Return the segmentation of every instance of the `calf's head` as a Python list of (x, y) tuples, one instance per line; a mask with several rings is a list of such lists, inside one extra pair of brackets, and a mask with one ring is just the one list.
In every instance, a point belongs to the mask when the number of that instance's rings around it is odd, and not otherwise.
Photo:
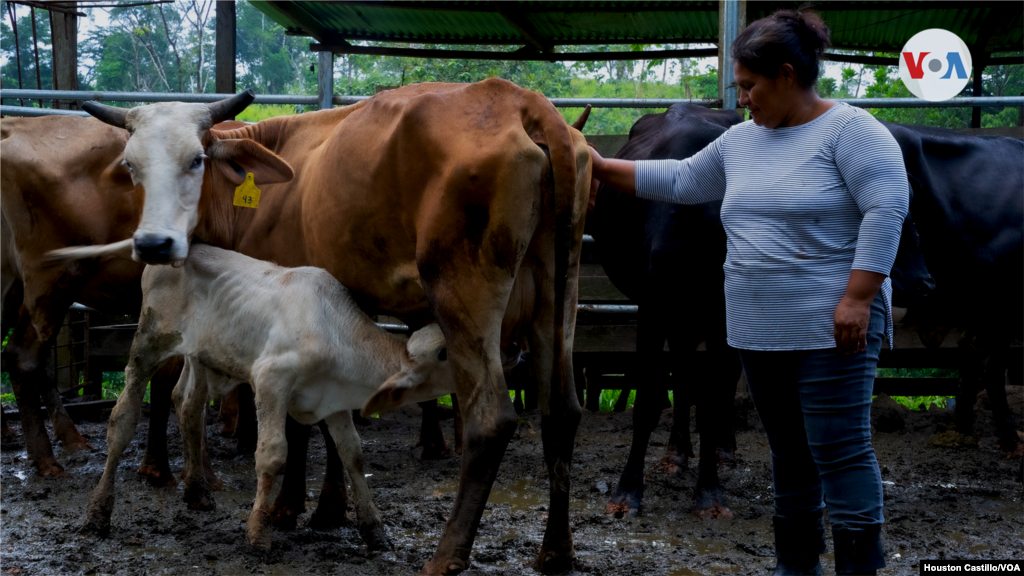
[[(391, 410), (403, 405), (430, 400), (455, 392), (455, 383), (448, 357), (445, 337), (437, 324), (430, 324), (412, 334), (407, 344), (401, 371), (391, 377), (364, 403), (361, 413), (364, 417)], [(506, 373), (522, 361), (523, 352), (519, 344), (510, 341), (501, 352), (502, 368)]]
[(221, 138), (211, 126), (239, 114), (255, 97), (251, 89), (233, 97), (211, 104), (157, 103), (128, 110), (107, 106), (94, 102), (86, 102), (82, 107), (97, 119), (129, 131), (130, 135), (124, 154), (124, 165), (129, 169), (133, 182), (144, 190), (143, 212), (132, 242), (132, 259), (149, 264), (164, 264), (181, 261), (187, 256), (190, 237), (198, 222), (200, 201), (205, 186), (211, 193), (230, 194), (234, 191), (212, 189), (212, 179), (206, 168), (214, 168), (236, 185), (243, 184), (248, 173), (254, 173), (257, 185), (291, 180), (293, 173), (288, 163), (253, 140)]

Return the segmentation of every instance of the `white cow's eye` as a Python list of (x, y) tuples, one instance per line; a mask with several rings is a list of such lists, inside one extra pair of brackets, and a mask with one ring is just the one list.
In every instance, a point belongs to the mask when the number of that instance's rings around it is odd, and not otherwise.
[(190, 166), (190, 169), (197, 169), (202, 166), (203, 162), (207, 155), (204, 154), (198, 154), (193, 160)]

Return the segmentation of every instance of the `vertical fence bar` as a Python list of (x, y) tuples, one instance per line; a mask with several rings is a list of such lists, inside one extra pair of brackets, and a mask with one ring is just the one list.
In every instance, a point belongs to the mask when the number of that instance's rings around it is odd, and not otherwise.
[(318, 52), (317, 78), (318, 80), (318, 107), (320, 110), (333, 108), (333, 104), (332, 100), (334, 87), (334, 53), (329, 52)]
[[(35, 11), (35, 7), (30, 7), (30, 16), (32, 24), (32, 29), (33, 45), (35, 69), (37, 81), (37, 89), (42, 90), (43, 88), (41, 84), (41, 75), (39, 62), (37, 28), (36, 24)], [(37, 101), (40, 109), (44, 106), (41, 99)]]
[[(19, 89), (23, 89), (20, 56), (20, 43), (19, 43), (15, 11), (14, 6), (11, 2), (7, 2), (7, 6), (12, 26), (12, 30), (14, 38), (15, 48), (16, 63), (18, 71), (18, 85)], [(19, 105), (24, 106), (24, 100), (19, 100)]]
[(216, 4), (215, 53), (215, 92), (222, 94), (234, 94), (236, 90), (236, 8), (234, 2), (218, 0)]
[(721, 94), (723, 102), (722, 110), (735, 110), (737, 105), (736, 89), (733, 85), (734, 79), (731, 56), (731, 48), (738, 34), (739, 24), (739, 0), (721, 0), (719, 4), (720, 15), (719, 19), (720, 25), (719, 39), (720, 63), (719, 73)]

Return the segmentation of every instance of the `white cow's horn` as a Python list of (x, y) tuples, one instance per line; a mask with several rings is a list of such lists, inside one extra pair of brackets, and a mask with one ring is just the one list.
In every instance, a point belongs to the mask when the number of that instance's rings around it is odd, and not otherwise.
[(255, 97), (254, 91), (250, 88), (234, 96), (208, 105), (210, 112), (213, 125), (233, 118), (244, 110), (248, 105), (252, 103)]

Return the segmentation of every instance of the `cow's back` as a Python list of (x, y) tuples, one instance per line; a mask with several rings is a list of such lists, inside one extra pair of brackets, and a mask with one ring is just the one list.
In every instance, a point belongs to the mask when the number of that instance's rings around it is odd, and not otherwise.
[[(682, 302), (689, 297), (710, 297), (721, 291), (721, 266), (725, 258), (726, 240), (719, 216), (721, 201), (689, 206), (639, 199), (634, 196), (621, 194), (603, 185), (599, 191), (591, 226), (598, 244), (602, 265), (617, 288), (632, 299), (642, 301), (663, 301), (670, 298)], [(740, 120), (734, 113), (710, 110), (689, 104), (677, 104), (664, 113), (644, 115), (631, 129), (629, 140), (615, 157), (632, 160), (684, 159), (698, 152)]]

